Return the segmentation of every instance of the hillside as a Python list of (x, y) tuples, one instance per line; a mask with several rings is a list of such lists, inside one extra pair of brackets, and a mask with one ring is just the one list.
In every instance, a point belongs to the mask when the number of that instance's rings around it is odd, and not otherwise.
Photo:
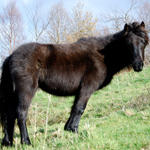
[(29, 112), (27, 123), (29, 134), (31, 141), (34, 147), (25, 145), (23, 146), (20, 145), (20, 134), (17, 126), (15, 129), (15, 133), (14, 144), (13, 148), (3, 148), (6, 149), (23, 149), (27, 150), (31, 149), (42, 150), (51, 149), (74, 150), (74, 149), (81, 150), (79, 149), (86, 150), (96, 150), (100, 149), (104, 150), (109, 149), (119, 150), (130, 149), (130, 150), (134, 149), (138, 150), (145, 149), (150, 149), (150, 81), (150, 67), (146, 67), (143, 71), (139, 73), (132, 72), (122, 72), (115, 76), (110, 85), (101, 90), (94, 93), (91, 97), (89, 101), (86, 109), (81, 119), (78, 134), (73, 133), (64, 131), (64, 126), (66, 122), (69, 117), (70, 109), (72, 105), (73, 101), (73, 97), (56, 97), (45, 93), (40, 90), (37, 92), (30, 107)]

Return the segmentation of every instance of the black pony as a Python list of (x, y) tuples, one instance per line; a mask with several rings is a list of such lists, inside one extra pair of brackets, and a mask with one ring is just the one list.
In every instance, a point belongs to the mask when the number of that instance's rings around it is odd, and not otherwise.
[(114, 74), (126, 67), (133, 67), (134, 71), (143, 71), (144, 50), (149, 40), (147, 32), (144, 23), (133, 22), (132, 24), (125, 24), (124, 29), (118, 33), (104, 37), (92, 37), (79, 39), (77, 42), (70, 44), (46, 44), (30, 43), (21, 46), (12, 53), (4, 62), (2, 67), (2, 71), (0, 91), (0, 108), (1, 120), (5, 136), (2, 141), (2, 145), (8, 145), (12, 146), (13, 142), (13, 136), (15, 119), (17, 119), (21, 135), (21, 143), (31, 144), (27, 131), (26, 122), (27, 112), (33, 97), (38, 88), (40, 88), (48, 93), (60, 96), (70, 96), (75, 95), (74, 105), (72, 107), (71, 114), (65, 126), (65, 130), (77, 132), (79, 123), (81, 116), (92, 93), (97, 90), (100, 89), (109, 84)]

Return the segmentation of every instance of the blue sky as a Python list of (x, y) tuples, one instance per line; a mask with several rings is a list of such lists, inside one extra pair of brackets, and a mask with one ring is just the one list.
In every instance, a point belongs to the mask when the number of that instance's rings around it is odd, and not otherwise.
[[(119, 10), (125, 10), (129, 9), (129, 8), (131, 4), (131, 0), (43, 0), (44, 2), (44, 6), (43, 8), (47, 10), (54, 4), (61, 1), (63, 2), (64, 6), (69, 13), (71, 13), (72, 9), (72, 8), (76, 6), (77, 2), (80, 2), (84, 4), (84, 8), (85, 10), (89, 10), (93, 12), (94, 17), (99, 18), (101, 12), (107, 12), (111, 11), (112, 8), (115, 8)], [(26, 21), (26, 19), (25, 8), (32, 9), (33, 1), (36, 1), (34, 0), (16, 0), (17, 4), (17, 6), (21, 9), (19, 9), (23, 16), (25, 21)], [(8, 0), (0, 0), (0, 13), (1, 13), (3, 9), (2, 8), (6, 6), (6, 4), (10, 1)], [(143, 0), (141, 1), (145, 1), (147, 0)]]
[[(49, 7), (54, 4), (60, 1), (62, 1), (64, 3), (64, 7), (66, 8), (68, 12), (71, 12), (71, 10), (76, 4), (76, 3), (80, 1), (81, 2), (84, 4), (84, 8), (87, 10), (91, 10), (92, 11), (94, 15), (100, 15), (98, 14), (102, 11), (108, 11), (112, 8), (114, 7), (119, 8), (125, 10), (129, 8), (130, 4), (130, 0), (44, 0), (45, 2), (45, 6), (48, 7)], [(32, 3), (33, 0), (15, 0), (17, 1), (17, 5), (21, 8), (20, 11), (24, 11), (24, 7), (31, 7)], [(0, 9), (1, 9), (6, 5), (9, 0), (0, 0)]]
[[(73, 12), (72, 11), (72, 8), (76, 6), (77, 2), (82, 2), (80, 3), (84, 4), (84, 8), (85, 10), (89, 10), (93, 12), (93, 16), (98, 19), (102, 11), (103, 12), (111, 12), (111, 11), (114, 7), (117, 10), (121, 10), (125, 11), (129, 9), (131, 5), (131, 0), (43, 0), (44, 2), (44, 6), (42, 8), (46, 10), (47, 10), (54, 4), (61, 1), (63, 2), (64, 6), (68, 12), (69, 13)], [(24, 21), (27, 27), (28, 28), (29, 28), (28, 21), (26, 18), (27, 17), (26, 15), (25, 8), (28, 8), (28, 10), (32, 9), (33, 1), (36, 1), (34, 0), (16, 0), (18, 6), (20, 11), (23, 16)], [(0, 0), (0, 14), (3, 10), (3, 6), (4, 8), (9, 1), (10, 0)], [(143, 2), (146, 1), (148, 0), (138, 0)], [(136, 12), (133, 14), (136, 15)], [(101, 24), (101, 25), (102, 26), (104, 24)], [(135, 19), (134, 21), (136, 21)], [(99, 22), (101, 23), (103, 22)], [(44, 13), (44, 10), (43, 11)]]

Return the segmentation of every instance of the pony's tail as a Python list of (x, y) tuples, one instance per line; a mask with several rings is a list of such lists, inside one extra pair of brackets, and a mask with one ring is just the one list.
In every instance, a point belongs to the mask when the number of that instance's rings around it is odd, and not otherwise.
[(4, 121), (7, 116), (7, 114), (9, 107), (7, 106), (10, 106), (12, 102), (13, 96), (13, 85), (10, 71), (9, 67), (10, 59), (11, 56), (10, 56), (6, 58), (2, 66), (2, 70), (0, 82), (0, 120), (3, 128), (4, 126)]

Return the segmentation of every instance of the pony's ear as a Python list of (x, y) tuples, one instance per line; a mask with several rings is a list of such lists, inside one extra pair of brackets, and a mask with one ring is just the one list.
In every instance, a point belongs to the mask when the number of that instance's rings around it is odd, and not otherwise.
[(142, 21), (140, 25), (140, 26), (145, 27), (145, 23)]
[(125, 24), (124, 28), (124, 32), (123, 36), (125, 36), (131, 31), (131, 27), (127, 24)]

